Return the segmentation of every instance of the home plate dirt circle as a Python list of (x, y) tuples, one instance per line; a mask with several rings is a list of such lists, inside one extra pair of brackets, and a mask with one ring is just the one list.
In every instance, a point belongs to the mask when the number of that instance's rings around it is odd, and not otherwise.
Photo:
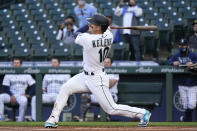
[(197, 131), (197, 127), (181, 127), (175, 126), (163, 127), (159, 126), (155, 127), (147, 127), (143, 128), (137, 127), (112, 127), (114, 128), (108, 127), (75, 127), (61, 126), (57, 128), (52, 128), (36, 127), (5, 127), (1, 126), (0, 129), (0, 131)]

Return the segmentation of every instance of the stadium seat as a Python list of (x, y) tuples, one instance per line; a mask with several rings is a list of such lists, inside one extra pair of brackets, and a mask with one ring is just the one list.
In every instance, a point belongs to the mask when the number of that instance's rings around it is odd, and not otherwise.
[(113, 58), (116, 60), (123, 60), (127, 59), (128, 61), (129, 57), (128, 59), (129, 55), (129, 47), (127, 43), (120, 42), (112, 45), (113, 53)]
[(20, 10), (24, 8), (25, 7), (24, 4), (20, 3), (18, 4), (12, 4), (10, 7), (11, 10)]
[(69, 48), (60, 48), (58, 49), (53, 49), (53, 56), (57, 57), (61, 60), (70, 60), (71, 56), (71, 49)]
[(60, 43), (60, 41), (55, 39), (51, 37), (47, 37), (49, 38), (46, 38), (47, 43), (49, 43), (51, 45)]
[(16, 48), (18, 49), (14, 49), (13, 52), (13, 57), (23, 58), (21, 59), (25, 60), (28, 60), (29, 58), (30, 52), (28, 48)]
[(51, 9), (53, 10), (49, 10), (48, 14), (49, 12), (49, 15), (60, 15), (61, 13), (61, 9)]
[(74, 0), (60, 0), (60, 4), (71, 4), (73, 1)]
[(47, 15), (45, 14), (41, 15), (36, 15), (34, 18), (34, 19), (36, 22), (37, 23), (40, 21), (46, 21), (47, 19)]
[(63, 4), (65, 5), (63, 6), (65, 10), (70, 9), (74, 10), (74, 8), (75, 6), (67, 4)]
[(34, 19), (34, 15), (35, 16), (38, 15), (43, 15), (44, 14), (44, 10), (42, 9), (38, 9), (40, 10), (30, 10), (30, 14), (33, 15), (33, 17)]
[(170, 14), (175, 11), (173, 9), (171, 6), (169, 6), (165, 8), (159, 8), (159, 13), (161, 13), (164, 17), (165, 15), (166, 14)]
[(73, 50), (72, 55), (72, 60), (82, 60), (82, 47), (79, 45), (73, 43), (72, 46), (72, 52)]
[(46, 4), (46, 7), (44, 7), (48, 10), (57, 9), (59, 7), (58, 3), (54, 3), (50, 4)]
[(167, 8), (168, 6), (168, 2), (166, 1), (159, 1), (155, 3), (154, 6), (156, 8)]
[(50, 56), (49, 50), (46, 48), (39, 48), (37, 49), (33, 49), (32, 52), (33, 50), (32, 55), (32, 59), (35, 60), (41, 61), (48, 60), (48, 59)]
[(197, 8), (197, 1), (193, 1), (192, 3), (191, 1), (191, 7), (193, 8)]
[(37, 10), (41, 9), (41, 4), (40, 3), (36, 3), (36, 4), (29, 5), (28, 9), (31, 10)]
[(184, 8), (188, 6), (185, 1), (181, 1), (177, 2), (173, 2), (173, 5), (171, 5), (175, 8)]
[(147, 59), (149, 60), (154, 59), (158, 59), (158, 56), (160, 45), (158, 37), (159, 39), (159, 32), (157, 31), (145, 31), (141, 33), (141, 41), (142, 41), (144, 45), (143, 44), (144, 48), (144, 51), (142, 52), (143, 56), (147, 56), (148, 57), (143, 59)]
[(55, 3), (55, 0), (42, 0), (41, 2), (44, 4), (51, 4)]
[(5, 48), (4, 49), (0, 49), (0, 61), (10, 60), (8, 59), (10, 59), (11, 51), (9, 49)]
[(20, 9), (22, 10), (15, 10), (14, 9), (13, 14), (15, 17), (19, 15), (25, 15), (26, 14), (26, 10), (24, 9)]
[(25, 0), (25, 3), (29, 5), (32, 4), (36, 4), (37, 2), (37, 0)]
[(22, 43), (17, 42), (13, 44), (12, 45), (12, 49), (15, 50), (20, 49), (29, 48), (28, 45), (22, 42)]
[(157, 21), (155, 24), (158, 26), (159, 34), (160, 47), (162, 48), (166, 48), (170, 50), (171, 48), (171, 41), (170, 43), (171, 38), (170, 35), (171, 37), (170, 33), (171, 35), (170, 25), (164, 21), (163, 20), (161, 21)]
[(185, 30), (184, 24), (184, 20), (183, 19), (179, 17), (180, 18), (175, 18), (171, 20), (170, 19), (170, 24), (174, 25), (173, 26), (173, 33), (172, 36), (173, 34), (172, 39), (174, 41), (178, 41), (185, 36), (186, 28)]
[(26, 14), (24, 15), (20, 15), (16, 16), (16, 21), (18, 22), (22, 21), (26, 21), (30, 19), (28, 15)]
[(40, 42), (42, 43), (31, 43), (31, 48), (32, 50), (41, 49), (48, 48), (48, 44), (44, 43)]

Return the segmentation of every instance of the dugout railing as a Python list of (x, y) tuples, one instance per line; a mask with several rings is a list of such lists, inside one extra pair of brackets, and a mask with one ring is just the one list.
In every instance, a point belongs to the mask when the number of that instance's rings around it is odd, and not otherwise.
[[(173, 76), (176, 74), (188, 74), (192, 73), (182, 68), (175, 67), (171, 66), (141, 66), (139, 67), (115, 67), (107, 68), (104, 70), (108, 73), (116, 73), (120, 74), (121, 78), (121, 79), (127, 77), (135, 75), (135, 76), (146, 75), (147, 79), (153, 77), (151, 76), (158, 75), (164, 77), (164, 86), (162, 87), (166, 88), (165, 91), (167, 92), (165, 97), (166, 101), (165, 105), (166, 111), (166, 121), (173, 121)], [(57, 68), (45, 67), (22, 67), (20, 68), (0, 68), (0, 75), (9, 74), (30, 74), (35, 75), (36, 85), (36, 98), (37, 121), (42, 121), (42, 78), (44, 74), (73, 74), (73, 75), (83, 71), (81, 67), (61, 67)], [(130, 79), (126, 79), (124, 80), (128, 82), (132, 79), (128, 78)]]

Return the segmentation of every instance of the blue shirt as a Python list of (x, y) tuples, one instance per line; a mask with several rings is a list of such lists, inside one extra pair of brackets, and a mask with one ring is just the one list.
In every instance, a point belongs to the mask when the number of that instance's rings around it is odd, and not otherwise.
[[(171, 65), (173, 65), (173, 62), (178, 61), (181, 65), (185, 65), (188, 62), (197, 63), (197, 53), (196, 53), (189, 51), (187, 55), (185, 56), (181, 56), (181, 53), (179, 52), (175, 54), (169, 59), (168, 63)], [(196, 78), (197, 76), (195, 75), (191, 75), (186, 77), (182, 76), (179, 75), (179, 85), (188, 86), (193, 86), (197, 85), (197, 78)]]
[(87, 18), (91, 18), (97, 11), (97, 9), (93, 6), (89, 4), (86, 4), (84, 8), (79, 8), (77, 5), (74, 9), (74, 12), (78, 19), (79, 23), (79, 27), (83, 27), (83, 26), (88, 24), (87, 20), (85, 19)]

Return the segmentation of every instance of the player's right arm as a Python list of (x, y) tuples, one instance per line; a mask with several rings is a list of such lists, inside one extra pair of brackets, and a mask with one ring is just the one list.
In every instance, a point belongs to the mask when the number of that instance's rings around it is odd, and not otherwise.
[(10, 102), (14, 104), (15, 102), (16, 104), (16, 99), (13, 94), (10, 90), (10, 84), (11, 86), (10, 82), (10, 78), (9, 75), (5, 75), (3, 81), (2, 86), (3, 84), (3, 92), (10, 95)]
[(74, 37), (77, 38), (78, 35), (82, 33), (84, 33), (88, 31), (89, 27), (90, 26), (86, 25), (80, 28), (74, 33)]
[(46, 93), (47, 91), (47, 85), (48, 87), (47, 79), (47, 75), (45, 75), (43, 79), (42, 85), (42, 89), (43, 93)]
[(180, 64), (178, 60), (178, 54), (173, 55), (168, 61), (169, 66), (170, 65), (177, 66)]

